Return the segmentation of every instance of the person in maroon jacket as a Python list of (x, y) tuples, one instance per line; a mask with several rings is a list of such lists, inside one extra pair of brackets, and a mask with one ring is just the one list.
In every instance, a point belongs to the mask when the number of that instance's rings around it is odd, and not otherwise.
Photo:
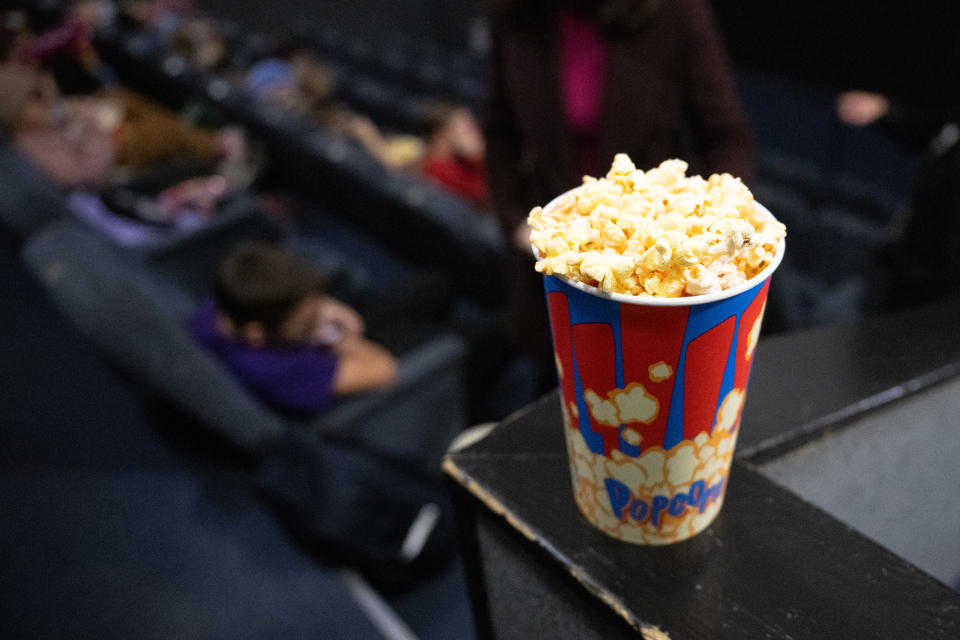
[(553, 360), (541, 280), (534, 270), (525, 218), (530, 209), (581, 183), (583, 175), (604, 175), (616, 152), (627, 152), (638, 167), (645, 170), (676, 156), (689, 162), (692, 174), (731, 173), (749, 183), (753, 176), (753, 139), (735, 88), (728, 58), (707, 0), (492, 0), (489, 11), (492, 44), (484, 129), (487, 146), (487, 169), (491, 202), (515, 254), (508, 318), (513, 341), (541, 367), (544, 389), (554, 381)]

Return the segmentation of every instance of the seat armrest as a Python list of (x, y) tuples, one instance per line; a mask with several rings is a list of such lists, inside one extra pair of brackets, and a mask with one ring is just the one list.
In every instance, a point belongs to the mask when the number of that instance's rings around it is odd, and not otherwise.
[(453, 334), (444, 334), (406, 354), (399, 360), (397, 380), (391, 387), (380, 391), (356, 395), (342, 401), (331, 410), (311, 423), (311, 427), (324, 436), (360, 442), (366, 447), (383, 454), (419, 463), (426, 467), (438, 469), (444, 452), (454, 437), (466, 427), (463, 363), (466, 347), (462, 338)]

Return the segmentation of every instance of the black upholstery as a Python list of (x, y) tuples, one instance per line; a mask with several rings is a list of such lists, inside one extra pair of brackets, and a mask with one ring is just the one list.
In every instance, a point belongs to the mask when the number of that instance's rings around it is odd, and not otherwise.
[(66, 211), (66, 199), (62, 192), (53, 185), (8, 142), (0, 138), (0, 223), (21, 240)]

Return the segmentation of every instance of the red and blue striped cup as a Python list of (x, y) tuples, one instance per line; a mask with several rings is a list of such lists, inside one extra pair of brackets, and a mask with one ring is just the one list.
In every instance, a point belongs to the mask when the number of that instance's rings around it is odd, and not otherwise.
[(554, 275), (544, 278), (557, 367), (574, 498), (582, 514), (595, 526), (615, 538), (639, 544), (667, 544), (687, 539), (705, 529), (719, 512), (724, 497), (771, 276), (781, 261), (786, 247), (782, 240), (775, 258), (762, 272), (742, 285), (714, 294), (676, 298), (656, 298), (604, 293), (591, 286)]

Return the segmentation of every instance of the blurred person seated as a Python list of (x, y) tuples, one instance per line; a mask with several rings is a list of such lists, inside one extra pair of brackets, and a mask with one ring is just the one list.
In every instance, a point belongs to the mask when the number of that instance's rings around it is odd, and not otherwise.
[[(70, 209), (122, 245), (142, 245), (156, 241), (171, 229), (191, 229), (203, 225), (216, 213), (218, 204), (240, 188), (223, 175), (198, 171), (195, 164), (155, 166), (151, 177), (132, 179), (118, 164), (124, 157), (125, 146), (142, 143), (138, 138), (124, 135), (118, 112), (110, 103), (98, 98), (59, 96), (51, 77), (27, 67), (8, 63), (0, 66), (0, 127), (17, 151), (55, 185), (67, 193)], [(169, 159), (183, 159), (178, 153), (172, 153)]]
[(325, 110), (331, 103), (337, 80), (333, 69), (314, 54), (303, 39), (297, 35), (286, 31), (282, 31), (272, 35), (265, 55), (247, 70), (244, 82), (246, 90), (258, 99), (275, 104), (297, 113), (322, 119)]
[(395, 359), (386, 349), (364, 337), (364, 321), (354, 310), (324, 293), (323, 278), (309, 263), (278, 246), (262, 243), (243, 243), (233, 249), (218, 268), (212, 297), (202, 302), (191, 321), (191, 329), (196, 339), (225, 363), (250, 392), (271, 408), (285, 414), (300, 416), (320, 413), (329, 407), (336, 396), (385, 388), (395, 380), (397, 367)]
[(467, 107), (451, 104), (435, 104), (427, 111), (427, 140), (421, 165), (422, 174), (440, 186), (463, 197), (477, 207), (484, 208), (487, 203), (487, 185), (485, 163), (485, 143), (481, 128), (473, 113)]
[(241, 175), (249, 172), (244, 162), (254, 162), (248, 142), (236, 128), (227, 127), (218, 131), (190, 125), (178, 113), (142, 95), (117, 85), (111, 72), (98, 72), (94, 67), (102, 67), (90, 38), (94, 29), (109, 18), (101, 0), (78, 0), (69, 6), (54, 2), (21, 14), (11, 11), (4, 23), (2, 48), (7, 62), (49, 74), (55, 79), (58, 93), (63, 96), (84, 95), (98, 99), (100, 117), (115, 122), (118, 141), (117, 164), (135, 173), (159, 164), (187, 159), (205, 170), (212, 170), (218, 162), (224, 162), (224, 168)]
[(61, 99), (51, 76), (17, 64), (8, 63), (0, 66), (0, 126), (16, 148), (51, 180), (66, 190), (107, 184), (115, 167), (117, 144), (112, 132), (116, 125), (110, 116), (100, 111), (96, 103), (82, 98)]
[(370, 117), (354, 112), (342, 105), (334, 105), (326, 113), (323, 123), (326, 128), (335, 134), (348, 138), (359, 144), (385, 168), (394, 171), (415, 171), (423, 156), (425, 146), (422, 138), (411, 134), (383, 132)]
[(384, 133), (368, 116), (357, 113), (335, 98), (338, 79), (332, 67), (319, 59), (300, 36), (284, 32), (275, 35), (268, 55), (250, 67), (244, 79), (244, 88), (258, 100), (272, 104), (296, 115), (309, 118), (330, 132), (356, 142), (388, 169), (413, 170), (422, 158), (425, 143), (416, 135)]
[(74, 0), (70, 2), (49, 1), (29, 6), (25, 12), (24, 39), (17, 52), (16, 62), (49, 70), (54, 76), (61, 92), (68, 95), (91, 93), (105, 84), (115, 83), (115, 76), (112, 70), (101, 60), (93, 43), (94, 31), (113, 20), (115, 6), (107, 0)]
[(198, 15), (193, 0), (128, 0), (120, 3), (116, 10), (117, 14), (115, 21), (127, 28), (132, 28), (144, 35), (151, 50), (180, 57), (195, 70), (206, 72), (228, 70), (231, 64), (231, 48), (217, 21), (209, 17)]
[(226, 40), (213, 20), (205, 18), (193, 18), (183, 22), (176, 31), (172, 33), (167, 44), (167, 52), (171, 55), (180, 57), (193, 69), (203, 72), (222, 71), (227, 69), (230, 63), (230, 49)]
[(238, 126), (226, 126), (216, 130), (191, 125), (175, 111), (124, 87), (112, 87), (94, 94), (102, 110), (115, 112), (117, 141), (117, 165), (129, 175), (136, 175), (171, 162), (188, 162), (193, 164), (198, 172), (217, 173), (225, 177), (233, 189), (245, 188), (256, 178), (262, 158), (256, 146)]
[[(874, 125), (920, 154), (920, 161), (911, 189), (907, 207), (893, 224), (888, 238), (879, 251), (875, 267), (870, 274), (870, 284), (864, 300), (865, 310), (872, 311), (891, 309), (932, 300), (960, 293), (960, 256), (955, 249), (960, 239), (960, 180), (960, 95), (947, 100), (942, 95), (926, 102), (921, 98), (908, 101), (875, 92), (855, 90), (838, 94), (836, 102), (837, 117), (846, 125), (858, 127)], [(933, 83), (937, 86), (957, 86), (955, 83)]]
[(190, 125), (176, 112), (138, 93), (117, 85), (110, 73), (94, 73), (90, 68), (100, 63), (90, 38), (94, 29), (109, 18), (101, 0), (77, 0), (69, 6), (54, 2), (42, 5), (25, 15), (32, 27), (11, 32), (11, 37), (17, 36), (17, 47), (8, 47), (10, 63), (20, 64), (25, 73), (27, 67), (37, 69), (38, 73), (48, 73), (55, 79), (58, 93), (63, 96), (84, 95), (96, 100), (89, 103), (105, 127), (114, 127), (117, 141), (116, 164), (132, 175), (165, 163), (184, 160), (195, 163), (200, 171), (229, 170), (231, 181), (250, 181), (249, 168), (243, 164), (254, 162), (248, 142), (236, 128), (227, 127), (218, 131)]
[(187, 20), (194, 16), (196, 12), (196, 7), (193, 0), (120, 0), (117, 7), (118, 14), (117, 18), (120, 22), (134, 27), (142, 31), (147, 37), (151, 45), (155, 48), (161, 48), (169, 39), (183, 24)]

